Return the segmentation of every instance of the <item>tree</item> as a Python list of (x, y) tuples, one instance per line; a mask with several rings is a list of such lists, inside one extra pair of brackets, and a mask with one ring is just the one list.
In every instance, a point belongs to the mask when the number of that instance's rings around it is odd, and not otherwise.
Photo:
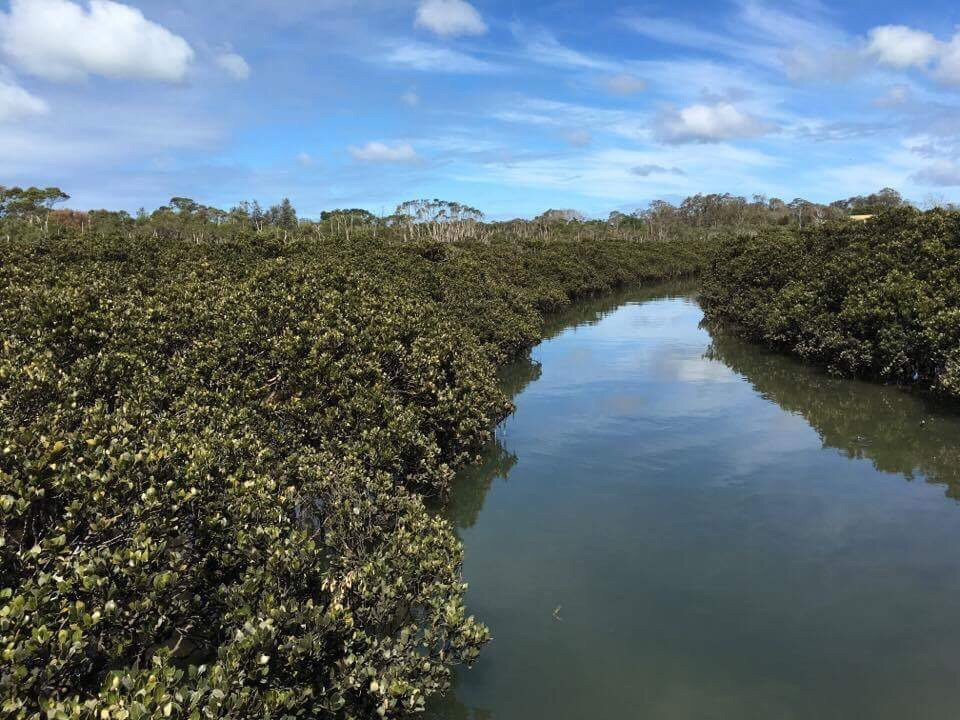
[(175, 197), (170, 200), (170, 205), (182, 216), (186, 216), (191, 215), (200, 210), (201, 206), (192, 199), (183, 197)]
[(70, 199), (70, 197), (59, 188), (55, 187), (40, 188), (36, 187), (25, 188), (16, 187), (8, 188), (0, 185), (0, 217), (9, 216), (32, 220), (40, 220), (56, 205)]
[(885, 210), (909, 205), (897, 191), (891, 188), (885, 188), (877, 192), (866, 196), (854, 196), (847, 199), (834, 202), (831, 206), (848, 214), (856, 215), (877, 214)]
[(265, 225), (266, 217), (258, 201), (253, 201), (251, 210), (250, 211), (250, 220), (252, 224), (257, 231), (261, 231)]
[(789, 207), (797, 219), (798, 226), (802, 229), (804, 225), (804, 220), (808, 213), (811, 203), (801, 198), (796, 198), (790, 203)]
[(476, 235), (476, 225), (483, 220), (483, 214), (479, 209), (459, 203), (435, 199), (410, 200), (399, 205), (389, 222), (404, 228), (408, 238), (428, 237), (438, 241), (451, 242)]
[(330, 211), (323, 211), (321, 214), (321, 221), (338, 223), (350, 225), (368, 225), (376, 223), (377, 217), (372, 213), (366, 210), (354, 208), (352, 209), (337, 209)]
[(536, 222), (547, 223), (561, 223), (582, 222), (586, 222), (586, 216), (574, 209), (549, 209), (535, 219)]
[(242, 225), (248, 225), (251, 220), (251, 204), (247, 201), (241, 201), (229, 211), (227, 219), (231, 222)]
[(483, 220), (483, 214), (480, 210), (473, 207), (454, 202), (435, 199), (420, 199), (405, 202), (397, 207), (395, 215), (411, 224), (424, 223), (437, 223), (478, 222)]
[(284, 229), (292, 229), (296, 228), (298, 221), (297, 213), (291, 202), (288, 198), (284, 198), (279, 205), (273, 206), (270, 211), (271, 220), (271, 224)]

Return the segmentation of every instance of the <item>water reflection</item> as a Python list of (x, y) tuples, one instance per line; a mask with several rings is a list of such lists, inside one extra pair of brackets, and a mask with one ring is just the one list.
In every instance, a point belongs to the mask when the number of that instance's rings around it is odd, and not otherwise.
[(517, 457), (506, 450), (498, 438), (490, 442), (483, 455), (483, 460), (481, 464), (468, 467), (459, 473), (456, 483), (443, 514), (458, 529), (466, 529), (472, 527), (476, 522), (492, 483), (498, 479), (506, 480), (510, 472), (517, 463)]
[[(457, 529), (467, 529), (474, 525), (483, 506), (485, 498), (493, 483), (498, 480), (506, 481), (518, 460), (515, 454), (506, 449), (501, 439), (501, 433), (497, 433), (481, 453), (482, 461), (461, 470), (441, 512)], [(579, 301), (563, 312), (551, 316), (545, 321), (543, 339), (547, 341), (568, 330), (597, 325), (613, 312), (629, 303), (639, 303), (656, 298), (679, 297), (690, 297), (695, 293), (696, 284), (688, 280), (678, 281), (638, 288), (627, 288)], [(499, 371), (500, 388), (509, 398), (516, 398), (531, 384), (542, 377), (542, 364), (523, 356)]]
[(689, 280), (679, 280), (650, 286), (625, 288), (594, 297), (581, 300), (571, 306), (566, 310), (546, 318), (544, 329), (544, 340), (552, 339), (564, 331), (580, 327), (597, 325), (611, 314), (625, 305), (641, 303), (653, 299), (682, 298), (692, 298), (696, 293), (697, 283)]
[(503, 389), (516, 397), (517, 412), (500, 427), (481, 464), (463, 471), (444, 510), (464, 542), (468, 608), (492, 628), (493, 640), (474, 669), (459, 671), (454, 692), (433, 704), (427, 716), (439, 720), (504, 720), (642, 717), (646, 720), (847, 718), (953, 720), (960, 696), (954, 663), (960, 635), (954, 612), (960, 601), (960, 516), (936, 487), (902, 481), (920, 479), (943, 484), (951, 497), (958, 497), (960, 418), (894, 389), (840, 380), (704, 328), (689, 284), (596, 298), (551, 321), (546, 343), (502, 374)]
[(878, 471), (899, 474), (911, 481), (919, 478), (946, 485), (946, 496), (960, 500), (960, 418), (935, 402), (917, 397), (899, 389), (834, 377), (784, 356), (749, 344), (727, 333), (715, 330), (706, 357), (721, 362), (748, 381), (764, 397), (786, 411), (802, 416), (819, 435), (825, 447), (840, 450), (850, 459), (868, 459)]

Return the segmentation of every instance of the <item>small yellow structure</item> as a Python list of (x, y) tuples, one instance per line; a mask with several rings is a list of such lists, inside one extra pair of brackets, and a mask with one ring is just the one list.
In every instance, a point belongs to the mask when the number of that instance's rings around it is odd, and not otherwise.
[(865, 222), (876, 216), (872, 214), (866, 214), (864, 215), (853, 215), (849, 216), (849, 219), (856, 222)]

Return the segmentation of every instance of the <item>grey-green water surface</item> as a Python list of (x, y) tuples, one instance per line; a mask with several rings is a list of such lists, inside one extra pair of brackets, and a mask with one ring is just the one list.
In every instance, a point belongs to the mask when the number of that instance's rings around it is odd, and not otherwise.
[(447, 512), (464, 543), (469, 610), (490, 626), (494, 639), (473, 669), (459, 671), (453, 692), (429, 710), (429, 717), (445, 720), (615, 719), (684, 720), (888, 719), (953, 720), (960, 717), (960, 506), (960, 417), (891, 388), (831, 378), (786, 358), (700, 328), (702, 313), (688, 287), (624, 294), (581, 305), (558, 322), (554, 335), (504, 374), (504, 384), (515, 396), (518, 411), (502, 425), (483, 465), (462, 472)]

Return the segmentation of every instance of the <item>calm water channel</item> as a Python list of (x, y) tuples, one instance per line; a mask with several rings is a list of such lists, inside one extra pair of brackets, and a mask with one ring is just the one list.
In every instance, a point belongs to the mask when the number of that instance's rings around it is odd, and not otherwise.
[(552, 337), (533, 351), (533, 360), (507, 369), (503, 382), (515, 396), (518, 411), (502, 425), (484, 464), (462, 473), (447, 512), (464, 543), (469, 609), (491, 627), (494, 637), (475, 668), (459, 672), (455, 689), (428, 714), (438, 720), (626, 719), (673, 720), (903, 720), (954, 720), (960, 716), (960, 505), (960, 418), (893, 389), (830, 378), (782, 357), (699, 328), (702, 316), (691, 287), (676, 286), (626, 294), (582, 305), (558, 322)]

